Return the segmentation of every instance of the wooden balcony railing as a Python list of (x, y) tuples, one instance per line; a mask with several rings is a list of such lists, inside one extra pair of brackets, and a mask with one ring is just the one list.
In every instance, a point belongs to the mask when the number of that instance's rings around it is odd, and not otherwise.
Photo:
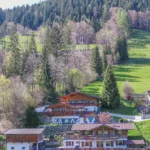
[(99, 139), (97, 140), (102, 139), (102, 140), (105, 139), (116, 139), (123, 138), (127, 138), (127, 135), (68, 135), (63, 137), (65, 138), (63, 139), (67, 139), (65, 140), (69, 139), (73, 140), (73, 139), (88, 140), (88, 139), (91, 140), (95, 140)]

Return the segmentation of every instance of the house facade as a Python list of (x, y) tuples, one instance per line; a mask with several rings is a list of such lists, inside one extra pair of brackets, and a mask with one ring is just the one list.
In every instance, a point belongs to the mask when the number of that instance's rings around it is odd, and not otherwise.
[(97, 122), (96, 121), (96, 117), (98, 112), (101, 105), (101, 102), (98, 97), (88, 95), (83, 93), (78, 92), (75, 92), (68, 94), (59, 98), (59, 103), (51, 105), (42, 113), (40, 114), (47, 116), (47, 119), (52, 121), (52, 123), (65, 124), (77, 124), (88, 123), (88, 124)]
[(38, 129), (11, 129), (5, 132), (4, 135), (6, 135), (7, 149), (8, 150), (42, 150), (43, 143), (43, 139), (44, 131), (46, 129), (40, 128), (36, 128)]
[(128, 148), (128, 143), (130, 143), (132, 142), (128, 140), (128, 130), (130, 130), (134, 129), (134, 128), (133, 124), (130, 124), (119, 123), (115, 124), (74, 124), (72, 127), (72, 133), (65, 134), (64, 136), (63, 147), (58, 148), (61, 149), (68, 149), (78, 148), (82, 149), (87, 148), (91, 149), (91, 150), (95, 148), (110, 149), (116, 149), (114, 148), (120, 149), (124, 149)]

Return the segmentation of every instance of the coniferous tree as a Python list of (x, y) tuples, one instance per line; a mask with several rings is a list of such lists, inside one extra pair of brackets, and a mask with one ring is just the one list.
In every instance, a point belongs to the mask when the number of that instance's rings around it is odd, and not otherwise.
[(59, 27), (55, 26), (56, 27), (53, 27), (51, 31), (49, 37), (50, 35), (50, 42), (49, 40), (50, 48), (50, 53), (52, 54), (57, 58), (58, 57), (60, 52), (64, 47), (65, 46), (64, 43), (63, 37), (63, 33)]
[(107, 67), (107, 59), (105, 53), (103, 51), (102, 55), (102, 59), (101, 57), (102, 63), (102, 69), (104, 73)]
[(36, 111), (35, 112), (35, 108), (36, 107), (32, 106), (29, 105), (25, 112), (24, 121), (23, 119), (24, 127), (27, 128), (35, 128), (39, 126), (40, 124), (40, 120)]
[(117, 41), (116, 51), (120, 53), (119, 54), (120, 62), (123, 62), (128, 60), (128, 51), (127, 42), (126, 38), (119, 38)]
[[(55, 87), (53, 85), (53, 79), (51, 75), (51, 68), (49, 64), (48, 57), (50, 53), (49, 50), (49, 33), (47, 33), (46, 36), (44, 43), (43, 49), (42, 52), (42, 61), (41, 70), (40, 81), (39, 83), (41, 87), (44, 91), (45, 95), (44, 100), (44, 102), (48, 102), (55, 103), (57, 102), (57, 94), (55, 90)], [(48, 28), (47, 31), (48, 32), (49, 32)]]
[(107, 5), (104, 5), (103, 11), (102, 22), (102, 26), (106, 23), (109, 18), (109, 9)]
[(117, 85), (115, 76), (113, 72), (113, 67), (112, 69), (111, 65), (108, 65), (106, 71), (104, 79), (104, 85), (102, 94), (103, 106), (107, 108), (114, 109), (119, 107), (120, 103), (120, 97)]
[(11, 52), (11, 62), (10, 60), (11, 64), (10, 73), (9, 72), (8, 76), (16, 75), (20, 75), (21, 73), (21, 57), (19, 43), (19, 38), (17, 34), (11, 34), (10, 36), (9, 49)]
[(36, 54), (37, 56), (37, 48), (35, 39), (35, 35), (33, 33), (30, 40), (28, 52), (31, 54)]
[(92, 60), (91, 64), (92, 68), (98, 75), (100, 77), (102, 73), (102, 62), (99, 51), (98, 47), (94, 48), (96, 49), (93, 49), (92, 53), (92, 57), (91, 62)]

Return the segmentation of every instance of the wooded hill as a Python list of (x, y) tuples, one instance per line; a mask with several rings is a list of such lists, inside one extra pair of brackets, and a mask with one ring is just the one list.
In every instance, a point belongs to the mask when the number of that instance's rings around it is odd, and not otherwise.
[(20, 7), (15, 7), (12, 9), (8, 9), (4, 10), (0, 9), (0, 25), (5, 22), (12, 22), (20, 24), (24, 26), (32, 29), (36, 29), (37, 28), (43, 24), (47, 24), (52, 25), (56, 23), (63, 24), (70, 20), (77, 22), (79, 22), (83, 20), (89, 20), (93, 27), (95, 31), (97, 31), (101, 28), (102, 22), (107, 22), (105, 21), (109, 18), (108, 13), (110, 7), (121, 7), (126, 10), (134, 10), (137, 12), (141, 11), (144, 12), (148, 10), (150, 10), (150, 0), (47, 0), (45, 1), (31, 6), (27, 5), (24, 5)]

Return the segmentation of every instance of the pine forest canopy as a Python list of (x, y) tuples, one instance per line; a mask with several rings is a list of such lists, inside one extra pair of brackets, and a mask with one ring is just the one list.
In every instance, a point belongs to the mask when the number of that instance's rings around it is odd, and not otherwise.
[(47, 1), (32, 5), (33, 6), (25, 5), (27, 6), (24, 5), (20, 7), (14, 7), (13, 9), (9, 9), (3, 10), (0, 7), (0, 24), (1, 24), (5, 21), (13, 22), (21, 24), (32, 29), (36, 29), (38, 27), (43, 24), (47, 24), (51, 25), (56, 22), (60, 23), (64, 23), (69, 20), (78, 21), (78, 22), (82, 20), (89, 19), (95, 30), (99, 30), (100, 22), (101, 19), (103, 15), (104, 9), (109, 10), (110, 7), (121, 7), (126, 10), (130, 10), (143, 11), (150, 10), (150, 0), (99, 0), (47, 0)]

